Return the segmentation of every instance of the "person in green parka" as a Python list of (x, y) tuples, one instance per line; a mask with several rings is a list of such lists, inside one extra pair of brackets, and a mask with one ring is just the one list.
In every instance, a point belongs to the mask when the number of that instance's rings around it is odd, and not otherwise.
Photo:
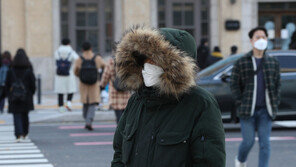
[(185, 31), (170, 28), (152, 29), (144, 27), (134, 27), (123, 35), (122, 39), (118, 44), (115, 51), (116, 63), (116, 73), (122, 84), (125, 88), (135, 92), (130, 99), (116, 130), (113, 143), (114, 151), (114, 157), (111, 163), (111, 167), (225, 167), (225, 136), (220, 111), (217, 103), (213, 96), (205, 90), (196, 85), (195, 78), (197, 70), (196, 63), (196, 44), (194, 39), (190, 34)]

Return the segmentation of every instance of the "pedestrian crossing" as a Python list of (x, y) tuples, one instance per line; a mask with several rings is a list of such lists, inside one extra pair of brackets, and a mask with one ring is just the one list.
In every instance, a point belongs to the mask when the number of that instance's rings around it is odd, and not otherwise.
[(0, 126), (0, 167), (54, 167), (53, 165), (49, 163), (49, 162), (35, 144), (29, 139), (22, 140), (20, 143), (17, 143), (14, 136), (14, 130), (13, 126)]

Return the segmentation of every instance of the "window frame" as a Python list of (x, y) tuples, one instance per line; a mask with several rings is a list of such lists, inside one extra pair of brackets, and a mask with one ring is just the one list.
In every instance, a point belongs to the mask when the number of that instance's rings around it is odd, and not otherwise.
[[(71, 44), (74, 50), (79, 50), (78, 46), (77, 45), (77, 30), (86, 30), (84, 31), (93, 30), (97, 30), (98, 36), (98, 40), (97, 38), (98, 44), (98, 50), (95, 54), (107, 55), (111, 54), (112, 50), (108, 52), (106, 50), (106, 45), (107, 45), (106, 41), (111, 39), (112, 42), (114, 42), (114, 0), (112, 0), (111, 4), (112, 12), (112, 18), (111, 22), (106, 20), (105, 7), (106, 3), (104, 2), (107, 0), (68, 0), (68, 22), (67, 20), (68, 28), (68, 37), (71, 41)], [(87, 19), (86, 21), (86, 25), (84, 26), (77, 26), (76, 22), (77, 20), (77, 9), (76, 11), (77, 6), (75, 5), (80, 4), (78, 3), (85, 4), (94, 3), (98, 5), (98, 10), (97, 12), (98, 16), (97, 21), (98, 25), (95, 27), (87, 25)], [(106, 24), (112, 22), (112, 36), (108, 37), (106, 33)], [(62, 37), (66, 36), (62, 33), (62, 29), (63, 23), (61, 18), (61, 35)], [(62, 15), (62, 10), (60, 10), (60, 14)], [(86, 39), (90, 39), (86, 35)]]
[[(163, 0), (165, 4), (161, 7), (164, 7), (164, 20), (158, 20), (158, 25), (158, 26), (163, 25), (165, 25), (165, 27), (168, 27), (180, 29), (193, 29), (193, 31), (194, 37), (197, 43), (198, 44), (201, 38), (209, 38), (210, 34), (209, 25), (210, 25), (209, 16), (209, 2), (205, 0), (206, 4), (200, 0)], [(186, 3), (193, 3), (193, 19), (194, 25), (190, 26), (185, 26), (187, 25), (183, 24), (185, 22), (183, 14), (185, 13), (182, 9), (182, 24), (177, 26), (176, 27), (173, 23), (173, 5), (176, 3), (181, 3), (183, 8)], [(206, 29), (207, 34), (202, 34), (203, 30), (202, 26), (203, 24), (207, 24), (207, 31)], [(202, 13), (206, 8), (207, 14), (207, 19), (203, 18), (202, 17)], [(162, 11), (159, 6), (157, 11), (158, 13), (158, 19), (160, 18), (159, 12)], [(158, 5), (159, 5), (160, 5), (159, 1), (158, 0)]]

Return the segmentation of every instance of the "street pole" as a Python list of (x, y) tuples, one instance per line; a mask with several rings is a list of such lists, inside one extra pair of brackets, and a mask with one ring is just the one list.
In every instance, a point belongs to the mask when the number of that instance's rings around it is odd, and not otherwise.
[(37, 94), (38, 98), (37, 101), (38, 99), (38, 104), (41, 104), (41, 74), (38, 74), (37, 77)]

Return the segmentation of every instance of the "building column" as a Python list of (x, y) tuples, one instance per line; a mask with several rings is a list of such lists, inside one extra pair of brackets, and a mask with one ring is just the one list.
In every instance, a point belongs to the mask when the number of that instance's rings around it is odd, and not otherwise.
[(210, 48), (212, 48), (214, 46), (219, 46), (220, 42), (219, 31), (220, 27), (219, 29), (219, 0), (210, 0), (210, 7), (209, 5), (210, 11), (210, 21), (209, 19), (210, 25), (210, 39), (208, 39), (210, 43)]
[(114, 0), (114, 38), (115, 42), (118, 42), (121, 38), (123, 30), (123, 24), (122, 20), (123, 18), (122, 15), (123, 17), (122, 7), (123, 9), (122, 0)]
[(238, 52), (240, 52), (241, 48), (241, 36), (242, 36), (241, 32), (241, 28), (237, 30), (228, 30), (225, 28), (225, 24), (227, 20), (236, 20), (240, 21), (242, 16), (241, 15), (241, 7), (242, 9), (241, 1), (236, 0), (235, 3), (231, 3), (229, 0), (222, 3), (220, 3), (220, 10), (219, 14), (220, 18), (220, 45), (218, 45), (220, 48), (224, 57), (225, 57), (229, 56), (231, 52), (230, 51), (231, 46), (236, 45), (238, 48)]
[(258, 25), (258, 5), (257, 0), (242, 0), (241, 4), (242, 8), (241, 13), (242, 11), (241, 24), (241, 35), (242, 33), (241, 40), (241, 47), (242, 47), (241, 51), (244, 53), (249, 51), (252, 47), (250, 43), (250, 40), (248, 36), (248, 33), (250, 30)]
[(53, 24), (53, 2), (50, 0), (24, 0), (25, 4), (24, 8), (25, 10), (24, 14), (25, 16), (25, 34), (26, 38), (25, 39), (26, 49), (28, 56), (29, 56), (34, 68), (34, 71), (36, 75), (40, 74), (42, 79), (42, 90), (52, 90), (53, 86), (54, 76), (55, 71), (54, 67), (53, 54), (53, 37), (54, 33)]
[(58, 48), (61, 40), (61, 26), (60, 9), (60, 0), (52, 0), (52, 14), (53, 30), (53, 52)]
[(132, 0), (123, 0), (123, 27), (125, 31), (135, 25), (140, 25), (151, 26), (150, 1), (151, 0), (136, 0), (138, 1)]
[(25, 48), (26, 44), (26, 37), (25, 16), (25, 11), (24, 0), (15, 0), (13, 1), (1, 0), (1, 47), (2, 51), (6, 50), (10, 51), (12, 55), (14, 55), (17, 49), (20, 48)]
[(157, 2), (159, 1), (155, 0), (150, 0), (150, 21), (151, 25), (150, 26), (154, 28), (158, 28), (158, 7)]

